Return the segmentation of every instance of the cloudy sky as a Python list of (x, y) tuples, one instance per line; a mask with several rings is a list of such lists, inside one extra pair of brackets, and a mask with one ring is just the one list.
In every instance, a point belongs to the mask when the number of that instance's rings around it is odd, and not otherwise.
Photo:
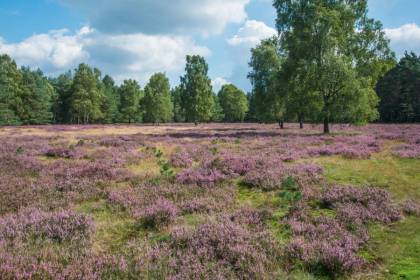
[[(276, 32), (274, 28), (275, 12), (271, 5), (271, 0), (0, 0), (0, 53), (8, 53), (21, 65), (41, 68), (47, 75), (55, 75), (74, 68), (81, 62), (86, 62), (113, 76), (119, 82), (127, 78), (137, 79), (143, 86), (153, 72), (166, 72), (173, 85), (177, 84), (185, 64), (185, 54), (199, 54), (206, 57), (210, 67), (210, 75), (216, 89), (226, 82), (233, 82), (245, 90), (249, 90), (250, 86), (246, 78), (250, 49), (262, 39), (271, 36)], [(369, 0), (371, 16), (381, 20), (391, 41), (392, 47), (399, 57), (406, 50), (420, 52), (420, 0)]]

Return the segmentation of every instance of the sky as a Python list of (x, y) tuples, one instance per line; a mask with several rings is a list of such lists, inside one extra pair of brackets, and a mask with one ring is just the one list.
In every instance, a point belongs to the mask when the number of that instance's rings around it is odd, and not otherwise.
[[(0, 53), (6, 53), (15, 59), (18, 64), (40, 69), (50, 76), (55, 76), (77, 67), (78, 63), (85, 62), (100, 69), (105, 74), (110, 74), (119, 83), (130, 78), (138, 80), (143, 88), (152, 73), (166, 72), (173, 86), (177, 85), (185, 67), (185, 56), (189, 54), (197, 54), (205, 57), (209, 65), (209, 74), (216, 92), (224, 83), (233, 83), (247, 92), (251, 89), (247, 78), (250, 49), (256, 46), (261, 40), (275, 35), (275, 11), (270, 0), (23, 0), (0, 0)], [(387, 35), (391, 42), (391, 47), (400, 58), (406, 50), (420, 53), (420, 0), (369, 0), (369, 16), (382, 21)]]

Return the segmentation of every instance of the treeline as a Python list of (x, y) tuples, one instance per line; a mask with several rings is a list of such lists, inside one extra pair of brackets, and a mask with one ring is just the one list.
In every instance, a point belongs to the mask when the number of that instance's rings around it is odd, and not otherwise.
[(134, 123), (145, 122), (149, 123), (180, 122), (200, 122), (217, 121), (238, 122), (244, 120), (248, 111), (248, 103), (245, 93), (233, 85), (224, 85), (217, 96), (213, 91), (208, 73), (208, 65), (202, 56), (187, 56), (185, 75), (181, 77), (180, 85), (171, 90), (169, 81), (163, 72), (154, 74), (143, 89), (136, 80), (125, 80), (119, 87), (109, 75), (103, 76), (100, 70), (81, 63), (73, 72), (70, 71), (55, 78), (47, 78), (40, 70), (34, 71), (26, 67), (19, 69), (14, 61), (8, 55), (1, 55), (0, 60), (0, 124), (4, 125), (35, 124), (84, 124), (101, 123), (105, 124), (118, 123)]
[(251, 50), (250, 71), (248, 75), (253, 89), (248, 95), (233, 85), (224, 85), (218, 94), (214, 93), (208, 73), (208, 65), (202, 56), (187, 56), (185, 70), (179, 85), (172, 89), (164, 73), (154, 74), (143, 89), (136, 80), (126, 80), (117, 86), (112, 78), (83, 63), (77, 69), (54, 78), (46, 78), (41, 71), (34, 71), (25, 67), (18, 69), (15, 62), (6, 55), (0, 56), (0, 125), (60, 123), (78, 124), (97, 123), (115, 123), (210, 122), (224, 121), (229, 122), (251, 121), (262, 122), (278, 122), (282, 128), (285, 121), (298, 121), (302, 128), (304, 122), (324, 122), (324, 133), (330, 132), (329, 122), (348, 122), (361, 124), (378, 120), (386, 122), (420, 122), (420, 58), (413, 54), (407, 54), (397, 65), (394, 53), (390, 49), (381, 23), (368, 17), (367, 1), (329, 0), (274, 0), (274, 6), (277, 12), (277, 27), (279, 36), (264, 40), (256, 47)]
[(402, 122), (420, 122), (420, 56), (417, 56), (413, 53), (406, 53), (405, 55), (396, 66), (387, 73), (384, 77), (380, 79), (376, 87), (376, 90), (380, 99), (379, 109), (381, 122), (391, 122), (395, 123)]

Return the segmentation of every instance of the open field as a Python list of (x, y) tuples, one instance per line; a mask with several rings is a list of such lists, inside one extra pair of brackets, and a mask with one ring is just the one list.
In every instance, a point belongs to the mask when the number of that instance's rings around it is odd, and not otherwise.
[(321, 126), (307, 126), (301, 131), (296, 124), (287, 124), (283, 131), (275, 125), (241, 124), (204, 124), (200, 125), (124, 126), (44, 126), (0, 128), (0, 279), (420, 279), (420, 125), (371, 125), (364, 127), (334, 125), (332, 135), (321, 135)]

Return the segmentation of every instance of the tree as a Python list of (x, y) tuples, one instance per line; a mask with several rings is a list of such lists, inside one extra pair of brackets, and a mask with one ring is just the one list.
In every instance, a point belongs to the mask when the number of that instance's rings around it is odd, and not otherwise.
[(16, 63), (7, 55), (1, 55), (0, 58), (0, 125), (15, 125), (21, 123), (17, 114), (18, 106), (21, 104), (18, 100), (20, 92), (21, 74), (18, 69)]
[(69, 71), (68, 73), (62, 74), (56, 78), (50, 79), (50, 83), (54, 86), (54, 93), (52, 103), (52, 107), (53, 121), (56, 123), (67, 123), (71, 122), (71, 93), (73, 81), (72, 73)]
[(129, 79), (131, 80), (125, 80), (118, 90), (118, 93), (120, 97), (120, 105), (119, 110), (121, 115), (121, 119), (123, 122), (127, 122), (131, 124), (133, 122), (141, 121), (140, 101), (142, 97), (143, 93), (137, 81)]
[[(314, 94), (316, 102), (320, 104), (320, 111), (316, 112), (324, 121), (324, 132), (329, 134), (329, 121), (350, 120), (357, 122), (365, 122), (374, 120), (377, 115), (376, 110), (377, 99), (374, 95), (373, 88), (377, 80), (391, 66), (395, 56), (390, 50), (380, 23), (367, 17), (367, 1), (329, 0), (274, 0), (274, 6), (277, 11), (277, 26), (281, 39), (281, 48), (286, 55), (284, 64), (287, 74), (287, 81), (297, 84), (304, 84), (309, 86), (303, 93), (295, 90), (295, 94)], [(357, 117), (350, 115), (355, 112), (359, 112)], [(358, 85), (353, 89), (348, 85)], [(309, 73), (309, 75), (302, 75), (298, 73)], [(333, 110), (339, 108), (346, 111)], [(326, 71), (324, 74), (318, 71)], [(358, 96), (357, 100), (352, 97)], [(307, 103), (312, 106), (312, 102)]]
[(204, 58), (195, 54), (194, 56), (187, 56), (186, 59), (187, 63), (185, 69), (186, 73), (181, 79), (181, 102), (183, 110), (185, 114), (186, 121), (197, 122), (209, 121), (212, 117), (214, 110), (215, 102), (211, 84), (211, 81), (208, 76), (208, 66)]
[(103, 118), (103, 114), (101, 110), (101, 106), (104, 99), (104, 95), (99, 86), (98, 81), (100, 77), (100, 73), (98, 69), (92, 70), (87, 64), (80, 64), (78, 68), (76, 68), (72, 86), (71, 105), (71, 110), (70, 108), (72, 122), (81, 123), (85, 124), (97, 121)]
[(249, 108), (248, 105), (248, 101), (245, 93), (232, 84), (227, 84), (229, 85), (224, 85), (221, 89), (218, 94), (219, 101), (223, 111), (224, 116), (224, 120), (228, 122), (242, 122), (245, 118), (247, 112)]
[(380, 116), (380, 120), (384, 122), (420, 122), (420, 57), (413, 53), (405, 53), (405, 55), (396, 66), (389, 71), (383, 78), (381, 78), (376, 87), (376, 91), (381, 99), (379, 108)]
[(21, 89), (19, 95), (20, 104), (19, 115), (20, 119), (23, 124), (46, 124), (51, 122), (52, 118), (52, 100), (54, 96), (54, 88), (40, 70), (32, 71), (27, 67), (22, 67), (21, 72), (22, 76), (21, 83)]
[(120, 100), (119, 101), (118, 89), (113, 79), (109, 75), (105, 75), (105, 76), (102, 80), (101, 85), (103, 89), (102, 90), (104, 93), (104, 101), (102, 105), (101, 109), (104, 115), (103, 123), (114, 123), (118, 122), (119, 118), (119, 111), (118, 111)]
[(282, 125), (285, 111), (285, 91), (281, 89), (279, 77), (283, 59), (279, 52), (278, 39), (274, 37), (262, 41), (259, 45), (251, 50), (251, 60), (249, 64), (252, 70), (248, 75), (253, 88), (252, 93), (255, 114), (259, 122), (272, 122), (279, 121)]
[(159, 123), (164, 122), (170, 122), (173, 118), (173, 104), (171, 100), (170, 84), (168, 79), (164, 73), (157, 73), (152, 76), (149, 81), (144, 90), (145, 94), (142, 103), (144, 111), (143, 117), (145, 122)]
[(177, 86), (171, 90), (171, 100), (173, 104), (174, 120), (176, 122), (184, 122), (185, 120), (185, 113), (182, 107), (182, 99), (181, 101), (182, 95), (182, 90), (180, 86)]
[(220, 100), (219, 96), (217, 94), (213, 93), (214, 106), (213, 107), (212, 116), (210, 120), (213, 122), (220, 122), (224, 120), (224, 117), (223, 108), (221, 107)]

